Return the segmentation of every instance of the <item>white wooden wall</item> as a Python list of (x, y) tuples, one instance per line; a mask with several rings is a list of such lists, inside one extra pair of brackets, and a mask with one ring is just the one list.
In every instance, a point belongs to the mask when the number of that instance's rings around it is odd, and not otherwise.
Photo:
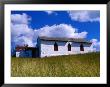
[[(90, 52), (91, 50), (90, 46), (86, 44), (83, 44), (84, 48), (84, 50), (82, 53), (80, 50), (80, 45), (81, 43), (67, 42), (56, 42), (58, 45), (58, 51), (54, 51), (54, 45), (55, 41), (42, 41), (38, 44), (40, 44), (40, 57), (44, 57), (48, 56), (46, 57), (50, 56), (63, 55), (75, 54), (84, 53)], [(71, 45), (71, 51), (68, 51), (68, 43), (72, 44)]]

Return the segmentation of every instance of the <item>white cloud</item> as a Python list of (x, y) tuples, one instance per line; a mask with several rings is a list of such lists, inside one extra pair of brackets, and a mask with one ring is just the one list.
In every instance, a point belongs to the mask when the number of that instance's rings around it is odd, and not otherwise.
[(75, 32), (75, 27), (74, 29), (71, 25), (63, 24), (55, 25), (57, 24), (50, 26), (47, 25), (42, 28), (38, 29), (39, 31), (39, 35), (42, 36), (55, 37), (73, 37)]
[(53, 11), (44, 11), (47, 13), (50, 15), (51, 14), (55, 12)]
[(11, 17), (12, 17), (11, 20), (11, 29), (12, 33), (11, 36), (12, 38), (12, 42), (16, 44), (15, 45), (19, 44), (18, 45), (28, 44), (29, 46), (33, 46), (37, 43), (36, 42), (38, 35), (41, 36), (56, 37), (69, 37), (82, 38), (86, 38), (87, 34), (87, 32), (76, 33), (75, 31), (79, 30), (75, 28), (74, 28), (70, 25), (66, 24), (62, 24), (56, 25), (57, 24), (50, 26), (47, 25), (39, 29), (33, 30), (35, 29), (31, 29), (28, 25), (28, 23), (31, 18), (30, 17), (29, 19), (27, 14), (12, 14)]
[(31, 16), (30, 18), (27, 14), (23, 13), (24, 14), (15, 14), (11, 15), (11, 22), (14, 24), (28, 24), (29, 22), (30, 19), (31, 21)]
[(13, 42), (17, 45), (29, 44), (27, 45), (32, 46), (34, 45), (32, 44), (33, 42), (32, 43), (33, 39), (34, 33), (33, 29), (29, 28), (28, 25), (24, 24), (13, 24), (15, 25), (11, 24), (11, 37), (13, 38), (11, 38)]
[[(25, 16), (23, 15), (25, 14), (12, 14), (11, 17), (12, 17), (11, 20), (11, 43), (15, 45), (21, 45), (28, 44), (30, 46), (35, 46), (37, 43), (37, 37), (40, 36), (56, 37), (66, 37), (81, 38), (86, 38), (88, 33), (89, 32), (84, 31), (82, 32), (78, 32), (78, 29), (77, 29), (70, 25), (66, 24), (61, 24), (57, 25), (55, 24), (51, 26), (49, 26), (47, 25), (39, 29), (33, 29), (28, 26), (28, 24), (31, 18), (28, 18), (28, 16), (26, 13)], [(99, 45), (100, 47), (100, 42), (97, 41), (97, 39), (92, 39), (91, 41), (93, 42), (92, 47), (96, 48), (96, 50)], [(16, 15), (20, 15), (19, 16), (17, 21)], [(25, 17), (24, 18), (23, 18), (21, 17)], [(21, 18), (23, 19), (22, 21)]]
[(91, 10), (92, 11), (88, 10), (90, 11), (86, 10), (81, 10), (77, 11), (69, 11), (67, 12), (69, 15), (72, 21), (73, 20), (81, 22), (95, 22), (95, 21), (99, 22), (100, 20), (100, 11), (97, 11)]
[(38, 32), (36, 33), (39, 33), (39, 36), (43, 36), (54, 37), (62, 37), (75, 38), (86, 38), (87, 34), (87, 32), (76, 33), (75, 31), (79, 29), (74, 28), (70, 25), (66, 24), (62, 24), (56, 25), (57, 24), (50, 26), (48, 26), (48, 25), (42, 28), (38, 29)]
[(100, 42), (96, 39), (92, 39), (90, 40), (92, 43), (91, 47), (93, 51), (100, 51)]
[(33, 46), (33, 41), (32, 43), (33, 37), (34, 33), (33, 35), (33, 29), (29, 28), (28, 23), (29, 25), (29, 21), (31, 21), (31, 16), (30, 18), (27, 14), (23, 13), (24, 14), (12, 14), (11, 17), (11, 35), (12, 43), (16, 44), (14, 45), (19, 45), (28, 44), (29, 46)]
[(85, 32), (77, 33), (74, 34), (74, 38), (86, 38), (88, 33), (89, 32), (83, 31)]
[(77, 30), (70, 25), (64, 24), (62, 24), (49, 26), (47, 25), (42, 28), (34, 30), (28, 27), (28, 25), (24, 24), (11, 24), (12, 34), (11, 33), (12, 37), (12, 41), (15, 43), (20, 45), (27, 44), (30, 46), (34, 46), (36, 42), (38, 36), (42, 36), (53, 37), (68, 37), (73, 38), (71, 37), (80, 38), (86, 38), (87, 34), (87, 32), (75, 33), (75, 30)]
[(54, 15), (58, 15), (57, 12), (53, 11), (43, 11), (45, 12), (49, 15), (54, 14)]

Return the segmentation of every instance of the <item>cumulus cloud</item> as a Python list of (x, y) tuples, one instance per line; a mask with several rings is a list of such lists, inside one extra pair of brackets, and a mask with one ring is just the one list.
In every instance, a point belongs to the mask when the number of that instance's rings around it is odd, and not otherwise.
[(100, 42), (96, 39), (92, 39), (90, 40), (92, 43), (91, 47), (93, 51), (100, 51)]
[(87, 34), (87, 32), (76, 33), (75, 31), (79, 29), (74, 28), (70, 25), (66, 24), (61, 24), (57, 25), (55, 24), (51, 26), (49, 26), (47, 25), (39, 29), (33, 29), (28, 26), (29, 21), (31, 21), (31, 19), (27, 14), (23, 13), (24, 14), (12, 14), (11, 17), (11, 35), (12, 43), (15, 43), (15, 45), (21, 45), (28, 44), (30, 46), (35, 46), (36, 42), (38, 36), (42, 36), (55, 37), (71, 37), (82, 38), (86, 38)]
[(76, 38), (86, 38), (87, 34), (87, 32), (76, 33), (75, 30), (76, 32), (76, 28), (74, 28), (70, 25), (64, 24), (55, 25), (57, 24), (50, 26), (47, 25), (39, 29), (34, 30), (34, 29), (29, 28), (28, 25), (24, 24), (17, 24), (13, 25), (12, 23), (11, 27), (12, 31), (12, 41), (16, 42), (15, 43), (23, 45), (24, 44), (29, 44), (27, 45), (31, 46), (35, 45), (31, 43), (37, 42), (36, 41), (38, 36), (42, 36), (53, 37), (61, 37)]
[(31, 43), (36, 42), (38, 36), (42, 36), (53, 37), (64, 37), (75, 38), (73, 37), (78, 38), (86, 38), (87, 34), (87, 32), (75, 33), (75, 30), (77, 30), (70, 25), (64, 24), (55, 25), (51, 26), (46, 25), (48, 26), (45, 26), (42, 28), (35, 30), (32, 29), (27, 26), (29, 25), (21, 24), (12, 25), (14, 24), (11, 25), (12, 33), (12, 41), (16, 42), (15, 43), (23, 45), (24, 44), (29, 44), (27, 45), (31, 46), (35, 45)]
[(73, 37), (76, 38), (86, 38), (88, 33), (88, 32), (85, 31), (80, 33), (75, 33)]
[[(38, 29), (38, 31), (37, 31), (39, 34), (39, 36), (43, 36), (54, 37), (62, 37), (75, 38), (86, 38), (87, 34), (87, 32), (76, 33), (76, 29), (77, 30), (79, 29), (74, 28), (70, 25), (66, 24), (62, 24), (56, 25), (57, 24), (50, 26), (46, 25), (45, 27)], [(44, 32), (45, 32), (45, 33), (44, 34)]]
[(11, 42), (15, 44), (15, 45), (19, 45), (28, 44), (29, 46), (33, 46), (33, 41), (32, 43), (33, 37), (33, 29), (29, 28), (28, 24), (29, 22), (30, 20), (31, 22), (31, 18), (26, 14), (24, 13), (22, 14), (12, 14), (11, 17)]
[(70, 20), (73, 20), (81, 22), (99, 22), (100, 20), (100, 11), (98, 11), (90, 10), (92, 11), (88, 10), (90, 11), (86, 10), (81, 10), (77, 11), (70, 11), (66, 12), (68, 13), (70, 18), (72, 19)]
[[(12, 17), (11, 20), (11, 40), (12, 46), (14, 43), (15, 47), (17, 45), (22, 45), (27, 44), (32, 47), (34, 47), (37, 43), (37, 37), (40, 36), (55, 37), (61, 37), (76, 38), (86, 38), (88, 33), (89, 32), (84, 31), (82, 32), (78, 32), (78, 29), (68, 24), (64, 24), (64, 23), (56, 25), (57, 24), (55, 24), (51, 26), (49, 26), (47, 25), (41, 28), (37, 29), (33, 29), (30, 27), (29, 27), (28, 23), (29, 25), (29, 21), (31, 21), (31, 18), (26, 14), (12, 14), (11, 17)], [(100, 44), (96, 39), (92, 39), (91, 42), (93, 42), (92, 47), (93, 47), (97, 48)], [(17, 19), (16, 17), (18, 17), (18, 21)]]
[(22, 15), (20, 14), (15, 14), (11, 15), (11, 22), (14, 24), (28, 24), (31, 19), (32, 18), (27, 15), (28, 14), (23, 13)]
[(19, 45), (28, 44), (29, 46), (33, 46), (33, 42), (32, 42), (34, 34), (33, 35), (34, 31), (25, 24), (14, 24), (16, 25), (11, 24), (11, 36), (12, 42), (16, 43), (16, 45)]

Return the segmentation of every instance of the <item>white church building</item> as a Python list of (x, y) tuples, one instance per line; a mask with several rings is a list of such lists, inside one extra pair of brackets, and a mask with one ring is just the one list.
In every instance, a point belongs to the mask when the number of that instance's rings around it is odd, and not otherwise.
[(16, 47), (16, 57), (35, 57), (33, 58), (37, 57), (41, 57), (40, 58), (52, 56), (65, 55), (79, 54), (91, 52), (91, 44), (92, 44), (91, 42), (81, 38), (54, 38), (50, 37), (40, 36), (39, 38), (38, 36), (37, 43), (36, 47), (30, 47), (26, 46), (22, 47)]

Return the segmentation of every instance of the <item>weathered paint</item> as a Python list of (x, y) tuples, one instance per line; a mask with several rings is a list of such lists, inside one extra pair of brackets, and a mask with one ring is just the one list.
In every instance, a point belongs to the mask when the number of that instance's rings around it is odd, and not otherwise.
[[(58, 51), (54, 51), (54, 45), (55, 41), (45, 41), (41, 40), (39, 43), (40, 49), (40, 57), (56, 56), (57, 55), (64, 55), (75, 54), (86, 53), (91, 51), (90, 46), (90, 45), (82, 43), (84, 47), (84, 51), (80, 51), (80, 47), (81, 43), (70, 42), (65, 42), (57, 41), (56, 42), (58, 45)], [(68, 44), (70, 43), (71, 45), (71, 51), (68, 51)]]
[(20, 51), (16, 52), (16, 57), (32, 57), (32, 51), (31, 50), (25, 51), (21, 50), (23, 51)]
[(20, 52), (16, 52), (16, 57), (20, 57)]
[[(38, 49), (36, 52), (36, 57), (42, 57), (40, 58), (51, 56), (63, 55), (78, 54), (86, 53), (91, 52), (91, 48), (92, 49), (90, 45), (92, 44), (80, 43), (73, 42), (67, 41), (69, 42), (64, 41), (45, 41), (38, 38), (37, 41), (36, 49), (37, 47)], [(32, 51), (33, 50), (28, 50), (26, 51), (22, 50), (17, 52), (16, 53), (16, 57), (32, 57), (33, 56)], [(54, 51), (54, 46), (55, 42), (58, 44), (58, 51)], [(80, 51), (80, 45), (83, 44), (84, 50), (85, 51)], [(68, 44), (72, 45), (71, 46), (71, 51), (68, 51)]]

